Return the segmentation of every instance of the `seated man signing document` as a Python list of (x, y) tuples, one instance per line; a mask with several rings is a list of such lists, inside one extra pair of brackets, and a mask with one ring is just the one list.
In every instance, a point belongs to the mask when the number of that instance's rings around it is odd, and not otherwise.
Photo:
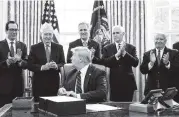
[(91, 60), (92, 60), (91, 56), (91, 51), (86, 47), (79, 46), (81, 47), (76, 47), (71, 50), (73, 53), (72, 60), (72, 64), (74, 67), (75, 68), (68, 72), (68, 74), (64, 80), (63, 87), (59, 89), (58, 94), (59, 95), (63, 95), (70, 96), (83, 99), (86, 99), (86, 102), (101, 102), (106, 100), (107, 86), (105, 71), (103, 71), (97, 68), (91, 64)]

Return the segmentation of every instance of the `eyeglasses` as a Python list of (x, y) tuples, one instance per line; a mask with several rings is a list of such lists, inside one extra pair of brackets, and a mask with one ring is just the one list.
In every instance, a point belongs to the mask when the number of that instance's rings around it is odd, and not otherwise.
[(18, 31), (18, 29), (8, 29), (8, 31)]
[(114, 32), (111, 34), (122, 34), (119, 32)]

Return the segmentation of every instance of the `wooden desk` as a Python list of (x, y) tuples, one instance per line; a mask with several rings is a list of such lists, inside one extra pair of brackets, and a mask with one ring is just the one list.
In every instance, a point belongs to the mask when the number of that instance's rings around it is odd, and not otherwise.
[[(155, 117), (158, 115), (152, 114), (147, 114), (143, 113), (133, 112), (128, 111), (129, 105), (131, 103), (126, 102), (128, 103), (122, 102), (109, 102), (108, 103), (104, 103), (104, 104), (120, 107), (124, 109), (120, 110), (117, 110), (101, 112), (89, 112), (85, 114), (77, 115), (61, 116), (62, 117)], [(31, 112), (31, 110), (14, 110), (10, 108), (9, 109), (10, 105), (9, 106), (5, 105), (4, 107), (0, 109), (0, 115), (3, 110), (8, 109), (7, 112), (4, 113), (2, 117), (54, 117), (54, 116), (46, 114), (47, 113), (38, 112), (38, 111), (34, 113)], [(163, 113), (159, 116), (158, 117), (162, 116), (169, 117), (178, 117), (179, 115), (179, 111), (177, 112), (167, 112)], [(37, 108), (34, 109), (37, 110)], [(6, 106), (8, 107), (5, 107)]]

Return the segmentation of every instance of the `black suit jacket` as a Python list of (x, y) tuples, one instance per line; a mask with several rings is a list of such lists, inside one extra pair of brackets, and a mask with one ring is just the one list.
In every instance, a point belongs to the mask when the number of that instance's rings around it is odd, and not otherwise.
[(51, 52), (50, 61), (54, 60), (53, 61), (58, 65), (58, 69), (56, 70), (52, 69), (45, 71), (41, 71), (41, 66), (46, 64), (47, 62), (45, 50), (44, 44), (42, 42), (31, 46), (31, 48), (28, 60), (28, 64), (29, 70), (33, 71), (34, 73), (32, 79), (33, 77), (33, 94), (37, 99), (38, 100), (38, 96), (48, 96), (57, 95), (57, 93), (59, 86), (59, 75), (60, 67), (62, 67), (64, 65), (65, 61), (64, 57), (64, 53), (62, 45), (57, 44), (53, 43), (51, 43)]
[[(107, 84), (105, 75), (105, 71), (103, 71), (99, 69), (92, 65), (89, 65), (88, 70), (87, 70), (84, 82), (84, 93), (80, 94), (80, 95), (82, 99), (86, 99), (87, 102), (99, 102), (104, 101), (106, 100), (107, 88)], [(77, 71), (75, 68), (68, 72), (63, 84), (64, 88), (68, 91), (72, 91), (71, 90), (75, 92), (75, 88), (76, 80)]]
[(9, 95), (18, 96), (22, 96), (24, 88), (23, 79), (23, 70), (21, 69), (25, 69), (27, 66), (27, 48), (25, 44), (21, 42), (17, 41), (16, 44), (16, 51), (17, 53), (17, 49), (21, 49), (22, 53), (22, 63), (20, 67), (18, 64), (19, 63), (11, 64), (9, 67), (6, 62), (6, 61), (8, 57), (8, 53), (10, 52), (8, 44), (6, 39), (1, 41), (0, 42), (0, 95)]
[(179, 42), (177, 42), (173, 44), (173, 49), (175, 49), (179, 50)]
[(143, 60), (142, 64), (140, 66), (140, 70), (142, 74), (148, 74), (148, 76), (145, 88), (144, 95), (146, 95), (149, 91), (153, 89), (157, 89), (158, 82), (160, 86), (159, 88), (163, 89), (165, 92), (166, 88), (170, 87), (171, 81), (173, 79), (172, 75), (173, 77), (172, 73), (178, 69), (179, 61), (178, 63), (179, 58), (178, 53), (176, 50), (168, 49), (170, 48), (165, 47), (163, 54), (167, 54), (165, 53), (169, 52), (169, 56), (170, 66), (169, 70), (168, 67), (167, 69), (163, 62), (161, 58), (161, 62), (159, 67), (157, 61), (155, 62), (153, 67), (149, 70), (148, 65), (150, 61), (150, 51), (153, 51), (156, 55), (156, 49), (153, 49), (144, 53)]
[[(67, 56), (67, 63), (71, 63), (72, 52), (71, 49), (79, 46), (83, 46), (81, 39), (78, 39), (74, 41), (69, 44), (69, 46)], [(95, 56), (94, 54), (95, 58), (100, 58), (100, 48), (98, 43), (90, 39), (89, 38), (88, 44), (88, 48), (91, 49), (91, 48), (95, 49)], [(93, 60), (93, 64), (94, 62), (96, 60)]]
[(110, 81), (111, 95), (111, 99), (114, 99), (114, 97), (116, 101), (118, 98), (120, 102), (120, 97), (125, 96), (122, 94), (121, 93), (125, 91), (133, 93), (132, 92), (137, 89), (137, 88), (134, 75), (132, 69), (132, 67), (136, 67), (138, 64), (138, 59), (136, 55), (136, 49), (133, 45), (126, 43), (126, 49), (125, 47), (126, 53), (127, 54), (123, 57), (121, 56), (119, 60), (116, 59), (114, 55), (118, 52), (117, 51), (115, 43), (114, 43), (107, 45), (103, 50), (103, 60), (105, 60), (105, 63), (103, 63), (109, 67), (110, 67)]

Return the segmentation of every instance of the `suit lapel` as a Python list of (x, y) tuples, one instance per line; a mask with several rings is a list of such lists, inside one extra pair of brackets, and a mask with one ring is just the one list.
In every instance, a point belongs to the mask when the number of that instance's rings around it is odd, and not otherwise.
[(22, 52), (22, 48), (21, 45), (19, 41), (16, 41), (16, 52), (17, 54), (17, 50), (20, 49)]
[(41, 57), (45, 59), (43, 59), (45, 64), (47, 61), (45, 49), (44, 45), (41, 41), (39, 49), (40, 54), (39, 52), (39, 55), (43, 56)]
[(3, 46), (5, 53), (11, 52), (10, 51), (6, 38), (4, 41), (4, 48)]
[[(69, 74), (68, 79), (69, 77), (68, 82), (67, 84), (70, 85), (68, 86), (69, 88), (69, 90), (73, 90), (75, 92), (76, 78), (78, 71), (75, 69), (74, 68), (71, 72), (71, 74)], [(67, 73), (69, 72), (68, 70)]]
[(90, 78), (92, 74), (92, 71), (93, 69), (91, 65), (89, 65), (88, 69), (85, 76), (84, 85), (84, 92), (87, 92), (88, 83)]
[(112, 45), (112, 50), (116, 55), (117, 51), (116, 44), (114, 42)]
[(78, 39), (78, 44), (79, 46), (83, 46), (81, 39)]
[(161, 56), (160, 64), (164, 65), (163, 61), (162, 63), (162, 59), (164, 55), (164, 53), (165, 55), (168, 51), (167, 47), (165, 47), (163, 53), (162, 57)]

